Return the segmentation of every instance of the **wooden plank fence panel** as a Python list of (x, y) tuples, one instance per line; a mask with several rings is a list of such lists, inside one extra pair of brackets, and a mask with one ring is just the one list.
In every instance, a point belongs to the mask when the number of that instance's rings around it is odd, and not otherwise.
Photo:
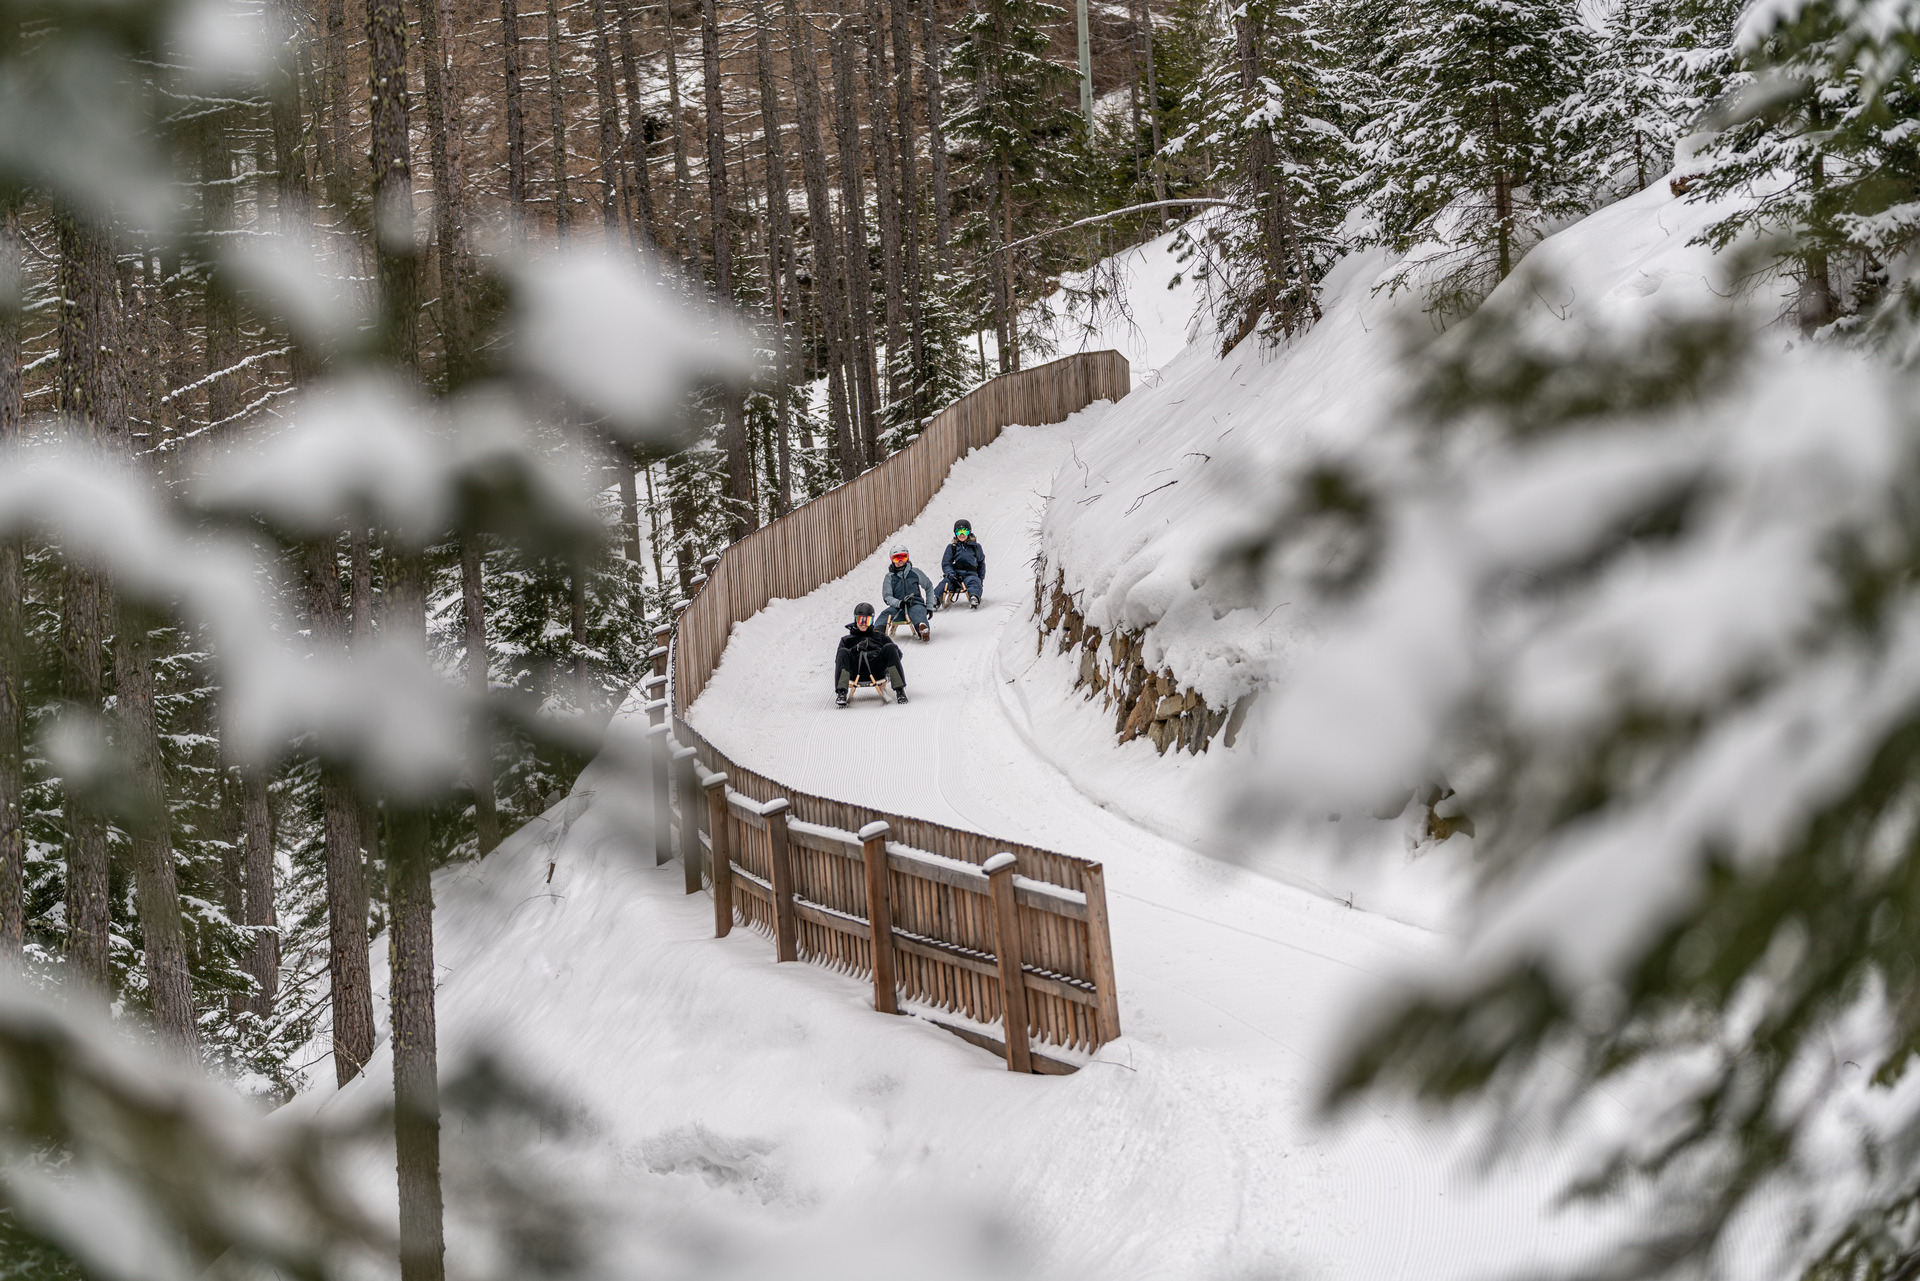
[[(707, 564), (673, 631), (666, 660), (668, 725), (676, 742), (695, 746), (707, 771), (726, 774), (724, 802), (691, 785), (672, 789), (688, 802), (682, 829), (692, 836), (707, 818), (709, 841), (687, 843), (695, 861), (704, 842), (732, 854), (732, 917), (784, 945), (780, 951), (868, 977), (874, 968), (868, 877), (882, 877), (887, 891), (894, 988), (908, 1000), (985, 1025), (1003, 1023), (1006, 1008), (1024, 1012), (1025, 1034), (1005, 1038), (1089, 1051), (1120, 1034), (1101, 865), (1050, 851), (790, 789), (720, 754), (682, 719), (718, 667), (734, 626), (777, 598), (798, 597), (855, 568), (891, 533), (923, 510), (958, 459), (995, 439), (1007, 425), (1056, 423), (1098, 400), (1123, 398), (1131, 383), (1126, 358), (1112, 351), (1076, 355), (993, 380), (938, 413), (915, 442), (866, 473), (750, 534)], [(1003, 873), (998, 911), (986, 877), (937, 862), (941, 858), (977, 867), (1004, 850), (1018, 859), (1018, 880)], [(878, 820), (888, 824), (886, 867), (869, 871), (855, 834)], [(1005, 1000), (1003, 977), (1017, 960), (1022, 981), (1013, 1001)], [(1014, 920), (1003, 959), (996, 917)], [(788, 840), (788, 823), (804, 825)]]

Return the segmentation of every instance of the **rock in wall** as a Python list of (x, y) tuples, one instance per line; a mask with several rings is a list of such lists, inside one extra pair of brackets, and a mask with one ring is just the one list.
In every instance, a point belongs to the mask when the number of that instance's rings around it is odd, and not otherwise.
[(1121, 744), (1145, 736), (1163, 756), (1169, 749), (1196, 754), (1208, 750), (1217, 738), (1226, 748), (1234, 746), (1256, 694), (1251, 694), (1222, 709), (1210, 708), (1193, 689), (1180, 687), (1170, 669), (1150, 670), (1143, 659), (1143, 634), (1119, 629), (1107, 635), (1087, 624), (1064, 586), (1064, 574), (1038, 561), (1035, 581), (1036, 653), (1052, 641), (1060, 653), (1080, 652), (1075, 690), (1085, 690), (1088, 701), (1098, 697), (1115, 715), (1115, 735)]

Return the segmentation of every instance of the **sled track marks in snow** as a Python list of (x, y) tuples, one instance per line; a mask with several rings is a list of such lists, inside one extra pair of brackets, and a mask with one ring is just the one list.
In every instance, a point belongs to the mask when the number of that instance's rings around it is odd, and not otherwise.
[[(1076, 694), (1063, 664), (1044, 654), (1015, 674), (1034, 642), (1022, 570), (1035, 552), (1037, 505), (1074, 446), (1112, 410), (1097, 410), (1050, 429), (1016, 428), (961, 461), (925, 512), (882, 544), (905, 542), (920, 564), (934, 564), (955, 518), (967, 516), (989, 544), (991, 574), (982, 608), (937, 614), (932, 642), (903, 644), (911, 704), (834, 709), (823, 661), (855, 600), (875, 598), (883, 555), (799, 600), (778, 601), (736, 628), (724, 660), (690, 716), (719, 749), (796, 788), (1059, 850), (1106, 864), (1124, 1037), (1071, 1079), (1012, 1078), (974, 1049), (955, 1050), (980, 1069), (973, 1112), (941, 1123), (943, 1140), (967, 1168), (993, 1168), (1010, 1153), (1025, 1153), (1009, 1190), (1046, 1227), (1063, 1259), (1112, 1262), (1108, 1274), (1168, 1280), (1271, 1273), (1375, 1281), (1435, 1281), (1541, 1259), (1556, 1230), (1542, 1211), (1551, 1180), (1531, 1168), (1484, 1187), (1463, 1176), (1445, 1133), (1412, 1112), (1363, 1110), (1337, 1130), (1321, 1127), (1316, 1109), (1326, 1062), (1359, 997), (1443, 944), (1433, 936), (1208, 856), (1195, 833), (1157, 833), (1090, 795), (1048, 756)], [(1119, 751), (1099, 727), (1069, 741), (1090, 758)], [(1128, 778), (1162, 778), (1180, 762), (1148, 760)]]

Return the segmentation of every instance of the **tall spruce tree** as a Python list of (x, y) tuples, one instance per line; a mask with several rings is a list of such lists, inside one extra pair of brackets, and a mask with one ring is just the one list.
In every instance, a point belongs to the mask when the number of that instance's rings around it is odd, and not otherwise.
[(1209, 111), (1197, 126), (1212, 140), (1222, 161), (1213, 183), (1232, 193), (1242, 207), (1235, 216), (1214, 216), (1188, 236), (1186, 248), (1210, 287), (1223, 347), (1234, 346), (1266, 318), (1272, 338), (1291, 335), (1318, 317), (1317, 283), (1340, 249), (1336, 234), (1346, 209), (1342, 188), (1352, 169), (1351, 147), (1342, 129), (1348, 110), (1342, 103), (1330, 45), (1318, 27), (1322, 14), (1314, 7), (1269, 0), (1250, 0), (1234, 8), (1213, 41), (1203, 96)]
[(1053, 59), (1047, 29), (1065, 18), (1065, 10), (1044, 0), (984, 0), (958, 24), (948, 51), (947, 82), (957, 102), (945, 128), (967, 215), (960, 237), (986, 262), (993, 286), (992, 315), (1000, 346), (1000, 370), (1019, 368), (1020, 258), (1008, 247), (1028, 233), (1054, 224), (1070, 209), (1085, 150), (1084, 124), (1070, 104), (1075, 82), (1074, 69)]
[(1378, 220), (1378, 235), (1388, 246), (1410, 255), (1398, 282), (1422, 286), (1439, 314), (1466, 311), (1507, 275), (1553, 221), (1584, 211), (1583, 196), (1573, 161), (1577, 141), (1571, 130), (1570, 105), (1592, 65), (1592, 37), (1570, 0), (1416, 0), (1399, 11), (1384, 42), (1387, 62), (1380, 76), (1378, 113), (1359, 133), (1362, 167), (1358, 190)]
[(1746, 232), (1784, 235), (1791, 249), (1780, 261), (1800, 282), (1799, 320), (1809, 331), (1863, 315), (1910, 360), (1920, 349), (1914, 337), (1920, 306), (1907, 260), (1920, 236), (1920, 140), (1914, 124), (1920, 105), (1913, 55), (1920, 51), (1920, 21), (1907, 11), (1872, 12), (1853, 3), (1816, 3), (1787, 16), (1758, 12), (1739, 35), (1740, 70), (1755, 80), (1755, 91), (1742, 95), (1703, 161), (1696, 189), (1700, 198), (1742, 196), (1706, 237), (1715, 249), (1725, 249)]

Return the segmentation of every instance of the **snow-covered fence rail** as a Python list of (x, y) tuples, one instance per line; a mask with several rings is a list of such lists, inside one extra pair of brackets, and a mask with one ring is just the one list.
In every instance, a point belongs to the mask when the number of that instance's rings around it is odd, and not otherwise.
[[(672, 783), (666, 838), (658, 848), (681, 859), (689, 893), (706, 887), (713, 893), (716, 937), (729, 933), (736, 919), (773, 938), (778, 961), (811, 960), (872, 980), (876, 1010), (897, 1014), (905, 1006), (1006, 1057), (1012, 1070), (1051, 1073), (1072, 1071), (1071, 1055), (1090, 1052), (1120, 1034), (1103, 869), (1098, 863), (788, 789), (722, 755), (692, 728), (676, 718), (660, 760)], [(1069, 1052), (1069, 1058), (1050, 1057), (1045, 1046)]]
[(720, 659), (734, 624), (755, 614), (772, 599), (800, 597), (855, 568), (891, 534), (919, 513), (942, 485), (953, 463), (972, 449), (992, 442), (1006, 425), (1058, 423), (1093, 402), (1121, 399), (1130, 388), (1130, 367), (1124, 355), (1111, 350), (1076, 354), (988, 381), (939, 412), (915, 441), (877, 466), (725, 548), (675, 625), (674, 715), (682, 715), (704, 689)]
[[(1118, 400), (1130, 389), (1129, 363), (1116, 351), (1077, 354), (990, 381), (937, 414), (917, 441), (876, 467), (723, 550), (673, 627), (656, 636), (655, 677), (649, 684), (658, 859), (680, 858), (688, 892), (713, 891), (716, 935), (727, 935), (737, 919), (773, 937), (778, 961), (813, 960), (872, 979), (876, 1009), (900, 1013), (900, 1000), (966, 1039), (1003, 1053), (1013, 1071), (1071, 1072), (1073, 1053), (1087, 1053), (1121, 1034), (1102, 865), (1034, 847), (795, 791), (722, 755), (683, 719), (718, 664), (733, 627), (777, 598), (799, 597), (850, 571), (931, 501), (954, 462), (1010, 425), (1057, 423), (1098, 400)], [(1034, 1051), (1035, 1044), (1067, 1053), (1065, 1058)]]

